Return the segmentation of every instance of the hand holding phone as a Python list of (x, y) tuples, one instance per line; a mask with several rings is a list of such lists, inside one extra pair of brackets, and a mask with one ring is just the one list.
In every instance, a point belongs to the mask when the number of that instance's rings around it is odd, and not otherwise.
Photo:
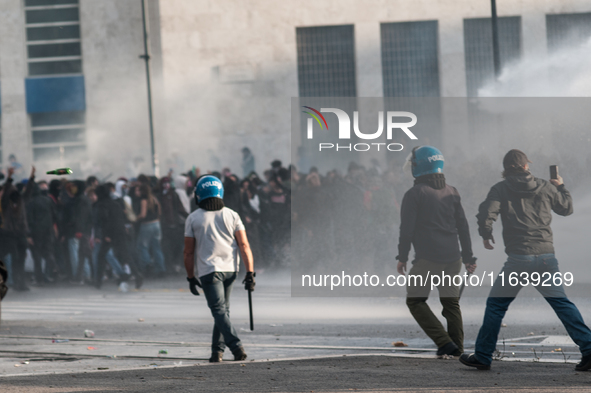
[(563, 180), (559, 174), (558, 167), (557, 165), (551, 165), (550, 168), (550, 182), (557, 187), (563, 184)]
[(558, 170), (558, 166), (556, 165), (552, 165), (548, 168), (550, 168), (550, 179), (558, 179), (559, 174)]

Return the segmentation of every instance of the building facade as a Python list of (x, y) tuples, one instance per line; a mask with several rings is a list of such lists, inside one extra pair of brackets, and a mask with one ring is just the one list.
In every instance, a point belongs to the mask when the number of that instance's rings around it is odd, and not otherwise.
[[(240, 174), (240, 149), (247, 145), (257, 158), (257, 171), (267, 167), (273, 158), (290, 161), (291, 97), (478, 97), (480, 88), (493, 80), (492, 38), (489, 1), (331, 0), (312, 1), (228, 0), (147, 0), (147, 7), (151, 61), (156, 150), (161, 174), (172, 168), (180, 172), (195, 165), (204, 170), (219, 170), (225, 165)], [(69, 166), (83, 174), (136, 176), (139, 172), (151, 173), (146, 74), (143, 59), (142, 0), (0, 0), (0, 34), (1, 162), (5, 168), (12, 153), (23, 166)], [(501, 64), (507, 66), (527, 57), (543, 58), (567, 45), (582, 43), (591, 36), (591, 3), (582, 0), (520, 1), (498, 0)], [(444, 148), (451, 143), (442, 130), (441, 141)]]

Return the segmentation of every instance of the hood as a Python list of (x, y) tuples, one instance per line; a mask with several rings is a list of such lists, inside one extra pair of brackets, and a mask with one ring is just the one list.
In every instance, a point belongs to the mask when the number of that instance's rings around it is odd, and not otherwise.
[(32, 187), (33, 185), (32, 192), (31, 196), (33, 197), (41, 195), (41, 190), (38, 184), (33, 182)]
[(123, 186), (127, 184), (128, 183), (124, 180), (118, 180), (115, 184), (115, 195), (117, 198), (121, 198), (126, 195), (125, 194), (123, 191)]
[(82, 197), (84, 194), (86, 188), (86, 184), (84, 181), (78, 180), (74, 180), (72, 183), (76, 186), (77, 190), (75, 195), (73, 196), (76, 198)]
[(180, 189), (181, 190), (186, 191), (187, 185), (187, 177), (179, 175), (174, 178), (174, 184), (176, 189)]
[(506, 178), (507, 185), (510, 190), (524, 197), (531, 197), (537, 194), (542, 188), (542, 184), (535, 179), (532, 174), (528, 172), (524, 172), (524, 173), (508, 176)]

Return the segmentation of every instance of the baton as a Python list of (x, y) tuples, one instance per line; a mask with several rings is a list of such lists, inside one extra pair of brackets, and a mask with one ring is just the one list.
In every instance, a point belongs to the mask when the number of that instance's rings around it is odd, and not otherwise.
[(249, 289), (248, 292), (249, 309), (250, 319), (250, 330), (253, 331), (254, 329), (253, 315), (252, 304), (252, 290)]

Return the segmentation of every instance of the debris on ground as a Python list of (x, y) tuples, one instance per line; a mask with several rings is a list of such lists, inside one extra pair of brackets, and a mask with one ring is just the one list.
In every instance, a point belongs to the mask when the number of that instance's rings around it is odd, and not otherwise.
[(95, 334), (92, 330), (85, 330), (84, 333), (84, 337), (88, 338), (92, 338), (96, 335)]
[(408, 347), (408, 344), (407, 344), (402, 341), (397, 341), (392, 343), (392, 345), (395, 347)]

